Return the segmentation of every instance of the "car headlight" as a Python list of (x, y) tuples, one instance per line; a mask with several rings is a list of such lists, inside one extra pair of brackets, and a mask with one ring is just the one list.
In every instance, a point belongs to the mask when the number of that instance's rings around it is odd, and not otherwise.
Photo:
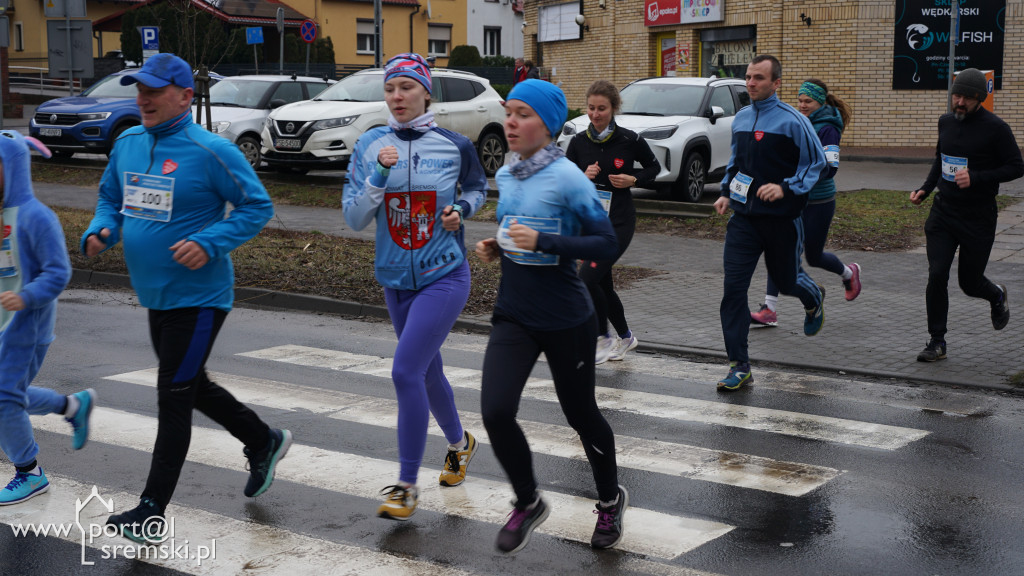
[(227, 131), (231, 124), (230, 122), (224, 121), (220, 121), (211, 123), (211, 132), (215, 134), (223, 133)]
[(566, 136), (572, 136), (576, 134), (576, 128), (572, 123), (568, 122), (564, 124), (562, 130), (562, 134)]
[(312, 125), (312, 130), (322, 130), (346, 126), (351, 124), (358, 118), (357, 114), (352, 116), (338, 118), (321, 120), (316, 122)]
[(679, 126), (665, 126), (661, 127), (657, 127), (648, 129), (640, 133), (640, 136), (646, 139), (656, 140), (670, 138), (677, 130)]
[(266, 128), (271, 129), (273, 126), (274, 120), (269, 116), (265, 118), (265, 122), (264, 123)]
[(111, 112), (102, 112), (98, 113), (82, 113), (78, 114), (79, 119), (83, 121), (89, 121), (104, 120), (108, 118), (111, 114)]

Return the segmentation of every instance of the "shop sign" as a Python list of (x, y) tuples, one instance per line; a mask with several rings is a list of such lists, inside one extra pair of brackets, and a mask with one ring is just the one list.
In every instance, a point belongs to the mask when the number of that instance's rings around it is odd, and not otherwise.
[(723, 8), (724, 0), (647, 0), (645, 7), (645, 26), (653, 26), (672, 25), (719, 21), (723, 20)]
[[(946, 90), (948, 81), (951, 0), (896, 0), (893, 60), (893, 89)], [(958, 42), (955, 48), (955, 71), (972, 68), (995, 70), (996, 88), (1001, 88), (1006, 4), (1005, 0), (964, 0), (959, 3), (959, 24), (953, 38)]]

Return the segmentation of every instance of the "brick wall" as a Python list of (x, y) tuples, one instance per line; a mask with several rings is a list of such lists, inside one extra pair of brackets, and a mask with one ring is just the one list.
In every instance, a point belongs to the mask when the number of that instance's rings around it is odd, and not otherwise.
[[(946, 111), (945, 91), (892, 90), (894, 0), (828, 0), (793, 2), (779, 6), (751, 0), (725, 0), (725, 22), (645, 28), (643, 0), (607, 0), (606, 9), (599, 8), (597, 0), (583, 0), (582, 6), (589, 31), (583, 31), (581, 39), (542, 43), (543, 68), (553, 71), (550, 78), (566, 92), (570, 108), (583, 107), (585, 90), (594, 79), (608, 79), (620, 87), (633, 80), (658, 74), (656, 47), (658, 34), (675, 32), (677, 43), (689, 43), (691, 50), (690, 69), (677, 71), (677, 76), (699, 74), (700, 29), (756, 24), (758, 53), (771, 53), (779, 57), (784, 69), (780, 98), (794, 104), (799, 83), (807, 77), (818, 77), (853, 108), (853, 120), (843, 139), (844, 145), (870, 147), (934, 146), (937, 117)], [(1009, 123), (1019, 141), (1024, 143), (1024, 90), (1020, 78), (1024, 68), (1024, 0), (1006, 0), (1006, 8), (1002, 87), (995, 95), (995, 112)], [(557, 4), (562, 0), (527, 0), (525, 6), (524, 57), (538, 61), (537, 28), (539, 6)], [(809, 27), (800, 19), (801, 12), (813, 20)]]

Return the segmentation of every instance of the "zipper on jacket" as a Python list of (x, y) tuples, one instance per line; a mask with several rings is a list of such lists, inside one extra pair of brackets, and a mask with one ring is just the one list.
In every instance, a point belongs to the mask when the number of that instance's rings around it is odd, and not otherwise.
[(145, 173), (149, 174), (154, 162), (155, 157), (154, 153), (156, 148), (159, 136), (154, 134), (153, 144), (150, 150), (150, 161)]
[(413, 201), (412, 196), (412, 140), (408, 140), (407, 172), (408, 180), (407, 192), (408, 196), (408, 213), (407, 224), (409, 235), (410, 270), (412, 275), (413, 289), (418, 290), (415, 263), (415, 249), (413, 245), (414, 240), (413, 236), (412, 221), (413, 219), (412, 206)]

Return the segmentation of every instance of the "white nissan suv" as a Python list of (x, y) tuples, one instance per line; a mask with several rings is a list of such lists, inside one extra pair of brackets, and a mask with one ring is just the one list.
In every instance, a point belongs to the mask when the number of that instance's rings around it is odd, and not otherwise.
[[(662, 166), (655, 180), (663, 187), (670, 190), (675, 197), (691, 202), (699, 201), (710, 178), (723, 177), (731, 152), (731, 127), (736, 111), (751, 103), (743, 80), (731, 78), (703, 78), (657, 77), (634, 81), (621, 89), (622, 106), (615, 119), (618, 125), (633, 131), (644, 137)], [(588, 116), (584, 115), (568, 121), (563, 127), (557, 143), (565, 150), (575, 134), (585, 131), (589, 124)]]
[[(262, 158), (273, 168), (306, 170), (313, 169), (341, 169), (346, 168), (358, 137), (368, 130), (386, 124), (389, 112), (384, 99), (383, 69), (366, 69), (346, 77), (311, 100), (293, 103), (276, 109), (267, 117), (262, 134)], [(432, 80), (431, 110), (438, 125), (466, 136), (475, 144), (486, 175), (491, 176), (503, 165), (507, 146), (503, 133), (504, 111), (501, 97), (490, 85), (488, 79), (469, 73), (450, 69), (436, 68), (431, 70)]]

